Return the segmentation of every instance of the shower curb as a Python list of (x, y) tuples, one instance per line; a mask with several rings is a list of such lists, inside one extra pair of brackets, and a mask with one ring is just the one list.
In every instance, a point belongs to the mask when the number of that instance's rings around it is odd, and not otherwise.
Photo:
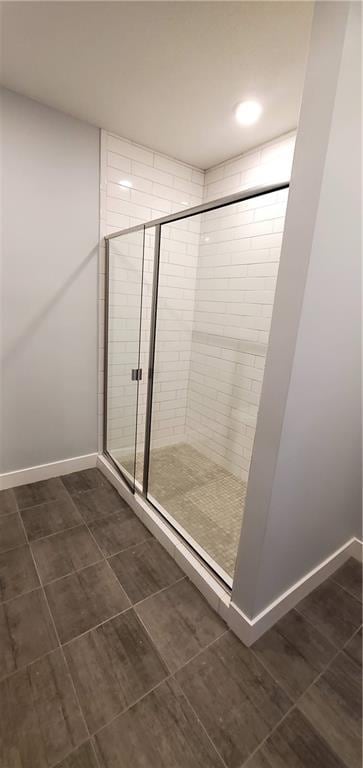
[(330, 576), (347, 560), (351, 557), (359, 560), (363, 560), (363, 542), (354, 536), (272, 602), (261, 612), (253, 618), (248, 617), (233, 601), (233, 595), (226, 589), (218, 581), (165, 522), (152, 506), (137, 494), (132, 494), (115, 470), (103, 455), (97, 457), (97, 466), (103, 473), (133, 510), (137, 516), (162, 545), (200, 591), (211, 606), (224, 620), (228, 626), (246, 646), (250, 646), (285, 614), (293, 608), (306, 596)]

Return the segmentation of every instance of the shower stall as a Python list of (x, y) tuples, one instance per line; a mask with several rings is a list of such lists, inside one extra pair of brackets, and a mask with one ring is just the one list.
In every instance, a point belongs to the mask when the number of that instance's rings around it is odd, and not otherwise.
[(106, 236), (104, 411), (104, 452), (131, 491), (143, 497), (227, 587), (231, 587), (243, 516), (270, 326), (289, 183), (280, 183), (245, 191)]

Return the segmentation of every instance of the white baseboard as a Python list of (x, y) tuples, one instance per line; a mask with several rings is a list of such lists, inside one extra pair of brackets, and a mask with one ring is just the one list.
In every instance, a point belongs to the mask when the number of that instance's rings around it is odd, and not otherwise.
[(97, 453), (94, 453), (53, 462), (6, 473), (0, 475), (0, 490), (51, 478), (77, 471), (90, 468), (95, 467), (97, 462)]
[(144, 524), (160, 542), (205, 597), (210, 604), (245, 645), (250, 646), (285, 614), (293, 608), (307, 595), (333, 573), (350, 557), (362, 560), (363, 543), (356, 538), (352, 538), (270, 604), (260, 613), (250, 620), (232, 600), (230, 595), (208, 571), (201, 562), (144, 499), (138, 495), (133, 495), (109, 462), (101, 454), (97, 461), (97, 465)]
[(356, 559), (361, 562), (363, 562), (363, 541), (362, 541), (357, 538), (356, 538), (352, 540), (350, 556), (355, 558)]
[(270, 604), (261, 612), (252, 619), (248, 618), (232, 600), (224, 617), (230, 627), (241, 640), (247, 645), (251, 645), (284, 615), (293, 608), (305, 597), (330, 576), (351, 557), (361, 561), (363, 550), (363, 542), (356, 538), (352, 538), (313, 569)]

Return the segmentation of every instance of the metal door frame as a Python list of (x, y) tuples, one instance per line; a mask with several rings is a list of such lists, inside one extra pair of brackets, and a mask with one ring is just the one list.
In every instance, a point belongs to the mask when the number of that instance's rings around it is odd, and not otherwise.
[(178, 534), (209, 570), (213, 572), (228, 589), (232, 589), (225, 577), (216, 571), (196, 547), (195, 543), (191, 544), (174, 524), (170, 520), (169, 516), (148, 497), (149, 476), (154, 374), (157, 322), (161, 235), (163, 225), (172, 223), (177, 221), (258, 197), (289, 188), (289, 182), (285, 181), (280, 183), (248, 189), (157, 219), (109, 234), (105, 238), (106, 250), (105, 283), (104, 369), (103, 453), (112, 463), (132, 493), (140, 492), (136, 488), (135, 471), (136, 461), (138, 410), (139, 381), (137, 395), (135, 438), (135, 459), (133, 484), (107, 450), (107, 397), (108, 375), (108, 345), (109, 279), (109, 242), (114, 238), (141, 230), (144, 230), (143, 246), (140, 313), (138, 364), (140, 364), (143, 284), (145, 249), (145, 233), (147, 229), (155, 228), (154, 260), (150, 322), (149, 356), (147, 378), (148, 378), (143, 472), (143, 481), (141, 495), (158, 513), (174, 532)]

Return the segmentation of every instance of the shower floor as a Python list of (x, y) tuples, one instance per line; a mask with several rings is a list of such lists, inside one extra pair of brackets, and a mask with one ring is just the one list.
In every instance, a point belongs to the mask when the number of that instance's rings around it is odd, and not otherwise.
[[(247, 484), (205, 456), (187, 443), (180, 443), (175, 445), (152, 449), (150, 457), (149, 482), (149, 495), (164, 508), (189, 535), (229, 576), (233, 576), (245, 501)], [(137, 462), (136, 480), (142, 482), (142, 455), (138, 455)], [(129, 472), (133, 473), (133, 461), (123, 459), (122, 464)]]

